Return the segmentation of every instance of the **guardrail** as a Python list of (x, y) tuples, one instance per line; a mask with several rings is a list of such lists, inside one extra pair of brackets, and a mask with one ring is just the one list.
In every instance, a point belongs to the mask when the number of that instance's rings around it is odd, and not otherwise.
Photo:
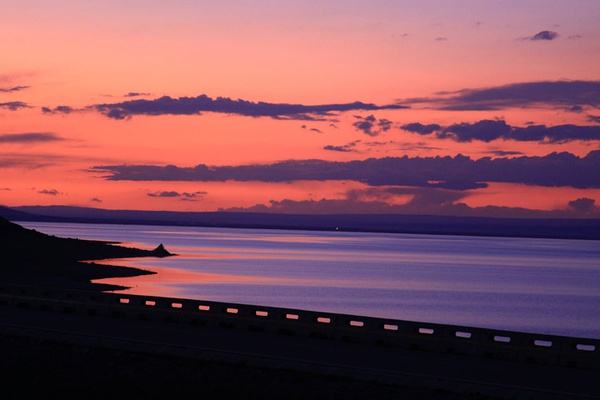
[(415, 350), (462, 354), (490, 358), (582, 368), (600, 369), (600, 340), (551, 335), (537, 334), (462, 326), (408, 321), (274, 307), (174, 298), (72, 290), (58, 290), (51, 288), (5, 285), (0, 285), (0, 302), (23, 307), (36, 307), (55, 311), (110, 315), (115, 317), (191, 323), (203, 326), (218, 326), (224, 328), (237, 328), (291, 335), (305, 335), (328, 339), (371, 344)]

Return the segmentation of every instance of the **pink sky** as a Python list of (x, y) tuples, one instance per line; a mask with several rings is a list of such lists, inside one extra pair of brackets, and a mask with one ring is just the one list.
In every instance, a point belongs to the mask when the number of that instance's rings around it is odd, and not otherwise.
[[(588, 117), (600, 115), (599, 100), (574, 112), (559, 104), (517, 104), (480, 111), (446, 111), (434, 103), (405, 102), (414, 97), (436, 97), (437, 92), (493, 87), (522, 82), (577, 80), (597, 83), (600, 60), (600, 5), (595, 1), (525, 1), (514, 4), (473, 1), (447, 2), (431, 1), (402, 1), (254, 2), (232, 5), (197, 5), (186, 2), (127, 2), (24, 1), (2, 6), (0, 24), (0, 106), (0, 204), (12, 206), (60, 204), (112, 208), (202, 211), (267, 204), (271, 200), (344, 199), (350, 189), (364, 189), (369, 185), (355, 181), (307, 181), (279, 183), (268, 182), (112, 181), (89, 169), (95, 166), (128, 164), (193, 166), (198, 164), (234, 165), (308, 159), (347, 161), (386, 157), (454, 155), (461, 153), (477, 160), (499, 150), (540, 157), (553, 152), (570, 152), (581, 157), (600, 148), (599, 140), (527, 141), (498, 139), (487, 142), (479, 140), (464, 142), (408, 132), (399, 127), (410, 122), (448, 126), (463, 122), (500, 119), (517, 128), (528, 124), (598, 126)], [(408, 104), (409, 109), (357, 110), (335, 112), (323, 121), (248, 116), (204, 111), (193, 115), (133, 115), (123, 120), (110, 119), (92, 106), (141, 98), (197, 96), (204, 95), (261, 102), (311, 105), (359, 102), (381, 105)], [(493, 182), (486, 188), (471, 190), (460, 200), (472, 207), (492, 205), (551, 210), (565, 208), (570, 200), (585, 197), (600, 203), (600, 189)], [(389, 129), (372, 138), (355, 127), (356, 115), (392, 121)], [(12, 140), (10, 135), (49, 133), (62, 140)], [(203, 193), (188, 199), (148, 196), (163, 191)], [(41, 107), (53, 108), (64, 104), (77, 111), (68, 113), (43, 113)], [(529, 40), (543, 30), (559, 34), (554, 40)], [(327, 151), (326, 146), (341, 146), (359, 140), (349, 152)], [(22, 102), (28, 105), (11, 111), (8, 103)], [(128, 92), (145, 93), (142, 97), (126, 98)], [(377, 141), (378, 147), (364, 144)]]

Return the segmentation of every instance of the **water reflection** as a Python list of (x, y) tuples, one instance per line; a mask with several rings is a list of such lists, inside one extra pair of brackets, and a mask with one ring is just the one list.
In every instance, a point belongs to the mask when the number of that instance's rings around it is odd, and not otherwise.
[(129, 278), (109, 279), (100, 281), (129, 287), (125, 292), (162, 296), (187, 297), (209, 300), (289, 307), (435, 322), (581, 336), (600, 337), (600, 320), (597, 316), (600, 305), (600, 246), (594, 241), (539, 239), (318, 232), (278, 231), (205, 228), (31, 223), (27, 225), (44, 232), (65, 236), (124, 241), (132, 245), (150, 248), (161, 242), (180, 256), (163, 259), (146, 258), (110, 261), (111, 263), (152, 270), (158, 274)]

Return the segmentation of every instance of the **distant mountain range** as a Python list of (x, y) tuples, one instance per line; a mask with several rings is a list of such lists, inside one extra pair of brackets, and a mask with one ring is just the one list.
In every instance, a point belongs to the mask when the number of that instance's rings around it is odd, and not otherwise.
[(118, 224), (165, 225), (214, 227), (279, 229), (302, 230), (351, 231), (399, 233), (457, 235), (586, 239), (600, 240), (600, 219), (516, 219), (419, 215), (377, 214), (351, 214), (307, 215), (237, 212), (186, 212), (164, 211), (115, 210), (66, 206), (23, 206), (10, 208), (0, 206), (0, 216), (16, 221), (72, 222)]

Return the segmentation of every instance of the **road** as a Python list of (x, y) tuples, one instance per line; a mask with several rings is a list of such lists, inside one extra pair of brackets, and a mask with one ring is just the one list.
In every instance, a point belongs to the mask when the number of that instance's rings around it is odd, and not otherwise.
[[(448, 396), (463, 395), (483, 396), (477, 398), (600, 399), (600, 384), (597, 378), (598, 371), (482, 358), (464, 355), (436, 353), (330, 340), (299, 335), (290, 335), (223, 327), (217, 324), (197, 325), (188, 323), (133, 319), (106, 315), (89, 315), (81, 313), (45, 311), (38, 308), (3, 305), (0, 309), (0, 336), (5, 344), (3, 354), (11, 348), (6, 343), (19, 343), (21, 347), (66, 345), (70, 348), (122, 353), (139, 354), (154, 360), (166, 357), (190, 361), (194, 360), (203, 365), (214, 363), (221, 365), (243, 366), (245, 370), (282, 371), (293, 374), (340, 378), (348, 382), (357, 382), (413, 393), (422, 389), (420, 398), (445, 398), (441, 397), (426, 397), (422, 394), (437, 391)], [(4, 356), (3, 367), (4, 372), (11, 369), (10, 357)], [(38, 363), (34, 353), (31, 359), (20, 357), (19, 363)]]

